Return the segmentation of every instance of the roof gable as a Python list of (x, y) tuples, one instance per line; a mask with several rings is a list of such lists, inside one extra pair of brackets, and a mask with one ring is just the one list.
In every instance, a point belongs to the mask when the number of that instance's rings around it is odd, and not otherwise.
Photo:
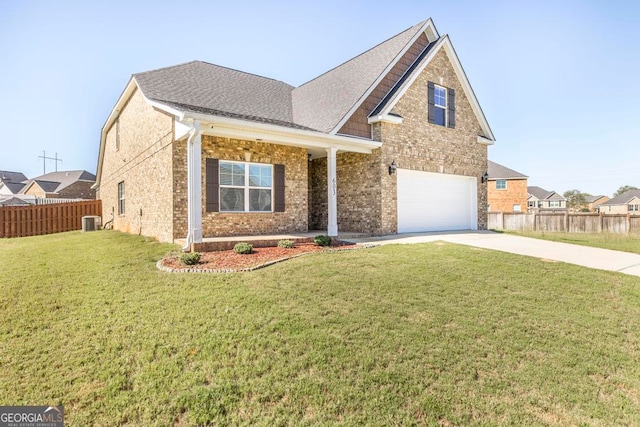
[(536, 186), (528, 186), (527, 188), (528, 194), (534, 197), (539, 200), (543, 200), (546, 199), (551, 196), (554, 192), (550, 192), (546, 190)]
[(350, 60), (293, 90), (294, 121), (298, 123), (323, 132), (335, 134), (401, 57), (404, 53), (422, 33), (428, 32), (428, 37), (438, 38), (437, 32), (431, 20), (426, 20), (394, 36)]
[(74, 171), (61, 171), (53, 172), (28, 180), (20, 192), (21, 194), (25, 194), (34, 184), (39, 186), (45, 193), (57, 193), (69, 186), (79, 181), (91, 182), (95, 182), (96, 176), (84, 170), (76, 170)]
[(417, 60), (415, 66), (410, 67), (406, 75), (401, 78), (396, 85), (384, 99), (378, 107), (372, 112), (371, 116), (379, 115), (384, 116), (389, 114), (400, 99), (417, 78), (442, 49), (445, 51), (459, 81), (484, 134), (483, 137), (487, 139), (490, 144), (496, 140), (482, 109), (473, 90), (455, 50), (448, 35), (444, 35), (425, 51)]
[(527, 176), (519, 172), (515, 171), (497, 163), (488, 160), (488, 169), (487, 171), (489, 180), (504, 179), (527, 179)]

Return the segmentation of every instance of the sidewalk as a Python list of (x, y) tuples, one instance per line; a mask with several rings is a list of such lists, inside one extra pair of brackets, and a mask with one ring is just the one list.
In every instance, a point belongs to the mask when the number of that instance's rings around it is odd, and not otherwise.
[(614, 271), (640, 277), (640, 254), (634, 254), (630, 253), (530, 238), (487, 231), (463, 231), (459, 232), (416, 233), (364, 238), (348, 239), (358, 243), (385, 244), (406, 244), (442, 241), (540, 258), (568, 263), (596, 269)]

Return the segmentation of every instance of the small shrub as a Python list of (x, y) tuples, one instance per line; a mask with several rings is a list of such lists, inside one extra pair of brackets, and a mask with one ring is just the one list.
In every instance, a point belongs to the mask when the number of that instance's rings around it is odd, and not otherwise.
[(197, 252), (192, 252), (190, 253), (184, 253), (179, 256), (180, 260), (183, 264), (188, 265), (194, 265), (198, 264), (201, 258), (201, 254)]
[(320, 246), (330, 246), (332, 242), (332, 238), (328, 236), (324, 235), (319, 235), (314, 238), (314, 243)]
[(283, 248), (294, 248), (295, 244), (293, 241), (289, 240), (280, 240), (277, 245), (278, 247)]
[(251, 254), (253, 249), (253, 245), (245, 242), (240, 242), (242, 243), (237, 243), (234, 247), (233, 251), (239, 254)]

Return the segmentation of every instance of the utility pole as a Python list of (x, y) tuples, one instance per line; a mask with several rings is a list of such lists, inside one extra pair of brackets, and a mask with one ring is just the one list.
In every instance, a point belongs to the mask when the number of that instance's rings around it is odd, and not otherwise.
[(57, 172), (57, 162), (62, 162), (62, 159), (58, 159), (56, 151), (55, 156), (54, 158), (46, 156), (46, 153), (43, 149), (43, 155), (37, 157), (43, 159), (43, 175), (46, 174), (46, 160), (54, 160), (55, 162), (55, 172)]

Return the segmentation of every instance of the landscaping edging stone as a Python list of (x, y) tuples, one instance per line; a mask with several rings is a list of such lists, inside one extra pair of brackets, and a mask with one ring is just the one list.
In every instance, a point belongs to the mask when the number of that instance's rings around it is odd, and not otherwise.
[(235, 269), (230, 268), (222, 269), (199, 268), (193, 267), (176, 268), (164, 266), (163, 261), (167, 258), (162, 258), (156, 263), (156, 267), (163, 272), (174, 273), (208, 273), (223, 274), (249, 272), (258, 270), (272, 265), (303, 256), (335, 252), (340, 252), (364, 249), (380, 246), (377, 244), (360, 244), (355, 247), (341, 247), (328, 249), (318, 252), (311, 252), (301, 253), (285, 257), (259, 264), (255, 266)]

